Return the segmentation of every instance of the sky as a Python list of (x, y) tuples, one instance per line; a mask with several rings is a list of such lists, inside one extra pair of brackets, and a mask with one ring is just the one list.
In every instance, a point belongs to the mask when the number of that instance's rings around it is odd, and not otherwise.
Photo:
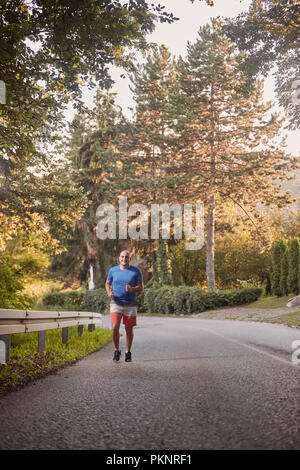
[[(174, 16), (180, 19), (171, 24), (165, 23), (157, 23), (156, 29), (152, 34), (147, 36), (148, 41), (157, 43), (158, 45), (165, 44), (168, 48), (173, 56), (186, 56), (187, 41), (195, 42), (199, 28), (210, 21), (212, 17), (234, 17), (244, 11), (248, 10), (251, 0), (214, 0), (214, 7), (208, 6), (204, 0), (201, 1), (197, 0), (193, 3), (188, 0), (150, 0), (149, 3), (159, 4), (164, 5), (167, 12), (172, 12)], [(115, 83), (112, 90), (117, 93), (116, 103), (121, 106), (125, 116), (130, 117), (131, 113), (128, 109), (133, 107), (132, 93), (129, 89), (129, 79), (121, 78), (121, 74), (125, 72), (119, 68), (111, 67), (111, 75)], [(300, 131), (284, 131), (287, 138), (287, 144), (286, 151), (298, 157), (299, 151)], [(275, 84), (271, 73), (265, 80), (264, 99), (267, 101), (272, 100), (275, 104), (274, 109), (279, 109), (274, 91)], [(83, 92), (83, 98), (87, 106), (92, 107), (94, 90), (91, 91), (86, 89)], [(65, 116), (68, 121), (72, 120), (74, 113), (71, 106), (69, 106)]]

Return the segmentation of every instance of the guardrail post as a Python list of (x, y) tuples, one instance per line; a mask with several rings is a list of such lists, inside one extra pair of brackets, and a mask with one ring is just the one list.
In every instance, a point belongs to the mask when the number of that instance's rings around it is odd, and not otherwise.
[(10, 336), (12, 335), (0, 335), (0, 364), (6, 364), (10, 359)]
[(88, 327), (88, 331), (91, 332), (95, 330), (95, 324), (89, 324)]
[(85, 326), (81, 325), (78, 325), (78, 335), (81, 336), (82, 336), (83, 331), (83, 327)]
[(38, 352), (44, 351), (46, 347), (46, 332), (45, 330), (43, 331), (39, 331), (38, 334)]
[(63, 344), (66, 344), (68, 340), (68, 327), (63, 327), (62, 330), (62, 340)]

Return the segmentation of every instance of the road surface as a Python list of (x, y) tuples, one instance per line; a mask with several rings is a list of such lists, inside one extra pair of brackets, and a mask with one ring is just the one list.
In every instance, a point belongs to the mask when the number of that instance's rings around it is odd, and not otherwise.
[(122, 357), (120, 363), (112, 363), (113, 348), (111, 344), (57, 373), (0, 398), (0, 449), (163, 449), (300, 449), (300, 366), (292, 363), (292, 342), (300, 339), (300, 330), (278, 325), (260, 323), (182, 318), (139, 317), (134, 339), (132, 363), (124, 363), (125, 335), (121, 338)]

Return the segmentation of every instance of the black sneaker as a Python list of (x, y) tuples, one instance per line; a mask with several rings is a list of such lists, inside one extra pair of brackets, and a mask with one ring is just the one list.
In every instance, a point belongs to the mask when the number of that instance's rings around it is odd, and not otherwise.
[(125, 362), (132, 362), (131, 352), (126, 352), (125, 355)]
[(120, 358), (121, 354), (121, 350), (115, 350), (114, 354), (113, 361), (118, 362)]

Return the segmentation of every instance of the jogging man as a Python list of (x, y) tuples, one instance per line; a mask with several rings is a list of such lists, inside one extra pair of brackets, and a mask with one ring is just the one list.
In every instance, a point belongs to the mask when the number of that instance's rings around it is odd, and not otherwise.
[(120, 336), (119, 331), (122, 317), (126, 332), (126, 344), (127, 350), (125, 356), (125, 362), (132, 362), (131, 348), (133, 340), (133, 327), (136, 326), (137, 305), (136, 298), (136, 292), (143, 291), (143, 283), (142, 274), (139, 268), (130, 265), (130, 252), (124, 249), (119, 256), (120, 265), (112, 267), (109, 271), (105, 286), (107, 294), (111, 300), (110, 305), (110, 310), (112, 329), (112, 338), (114, 343), (115, 349), (113, 360), (118, 362), (122, 353), (119, 347), (119, 340)]

